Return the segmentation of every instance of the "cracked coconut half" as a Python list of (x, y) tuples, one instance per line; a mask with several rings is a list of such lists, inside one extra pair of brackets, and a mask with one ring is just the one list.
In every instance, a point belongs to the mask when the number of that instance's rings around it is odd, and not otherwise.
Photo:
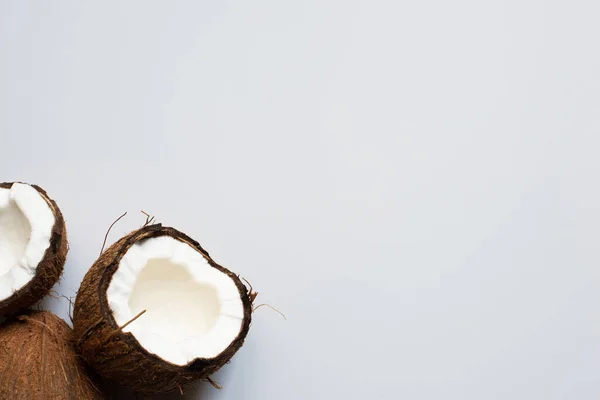
[(199, 244), (179, 231), (158, 224), (143, 227), (121, 239), (104, 252), (86, 275), (76, 298), (74, 316), (76, 344), (85, 360), (101, 375), (119, 384), (141, 393), (156, 393), (181, 390), (197, 379), (207, 378), (228, 361), (243, 344), (251, 322), (251, 295), (238, 276), (214, 262)]
[(58, 207), (39, 186), (22, 183), (0, 183), (0, 315), (9, 315), (32, 305), (44, 297), (58, 280), (63, 270), (68, 248), (64, 219)]

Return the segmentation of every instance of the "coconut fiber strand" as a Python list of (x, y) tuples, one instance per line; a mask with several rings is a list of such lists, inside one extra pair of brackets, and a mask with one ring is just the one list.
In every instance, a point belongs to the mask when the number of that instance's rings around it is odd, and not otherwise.
[[(231, 359), (238, 349), (242, 346), (251, 322), (251, 302), (248, 290), (236, 275), (213, 261), (205, 250), (195, 241), (186, 235), (174, 229), (155, 224), (144, 227), (125, 236), (106, 250), (94, 264), (84, 278), (76, 299), (74, 310), (74, 330), (77, 349), (84, 358), (101, 376), (137, 392), (148, 394), (182, 390), (195, 380), (207, 378)], [(131, 333), (122, 331), (116, 323), (108, 305), (106, 293), (112, 277), (119, 265), (120, 260), (130, 247), (139, 241), (160, 236), (168, 236), (188, 244), (197, 251), (201, 253), (211, 266), (228, 275), (234, 282), (238, 289), (244, 308), (244, 319), (239, 334), (223, 352), (211, 359), (198, 358), (184, 366), (174, 365), (145, 350)], [(169, 324), (168, 319), (160, 323)]]
[(71, 400), (104, 399), (98, 385), (89, 374), (83, 361), (76, 353), (72, 344), (72, 330), (64, 321), (50, 312), (30, 311), (17, 317), (12, 317), (0, 325), (0, 399), (41, 400)]

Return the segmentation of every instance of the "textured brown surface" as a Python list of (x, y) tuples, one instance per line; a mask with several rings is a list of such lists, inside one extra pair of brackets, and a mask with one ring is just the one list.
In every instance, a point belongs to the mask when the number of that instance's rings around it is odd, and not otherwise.
[[(112, 381), (137, 392), (149, 394), (182, 390), (197, 379), (206, 378), (226, 363), (243, 344), (251, 323), (251, 302), (248, 290), (236, 275), (214, 262), (199, 244), (184, 234), (174, 229), (157, 224), (144, 227), (125, 236), (106, 250), (94, 264), (85, 276), (76, 299), (74, 311), (74, 330), (77, 349), (87, 362), (102, 376)], [(131, 333), (124, 333), (120, 331), (109, 308), (106, 297), (106, 291), (122, 257), (133, 244), (141, 240), (166, 235), (188, 244), (202, 254), (213, 267), (225, 273), (235, 282), (244, 305), (244, 319), (240, 333), (227, 349), (213, 359), (196, 359), (185, 366), (174, 365), (145, 350)]]
[(45, 400), (72, 400), (103, 399), (104, 397), (98, 389), (99, 385), (91, 377), (84, 362), (77, 355), (71, 341), (72, 330), (63, 320), (51, 313), (30, 311), (17, 317), (13, 317), (0, 325), (0, 399)]
[[(46, 296), (54, 285), (59, 279), (63, 270), (68, 250), (67, 234), (64, 219), (62, 214), (56, 203), (48, 197), (47, 193), (40, 187), (36, 185), (30, 185), (35, 188), (49, 205), (55, 217), (55, 221), (52, 231), (49, 248), (47, 249), (41, 262), (38, 264), (34, 278), (21, 289), (17, 291), (10, 297), (0, 302), (0, 315), (8, 315), (13, 314), (34, 304)], [(0, 188), (12, 188), (13, 182), (8, 183), (0, 183)]]

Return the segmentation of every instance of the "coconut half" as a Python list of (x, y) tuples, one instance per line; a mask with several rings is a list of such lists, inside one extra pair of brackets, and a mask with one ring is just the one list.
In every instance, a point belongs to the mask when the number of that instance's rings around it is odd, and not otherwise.
[(96, 400), (105, 399), (99, 389), (99, 385), (76, 353), (71, 341), (71, 328), (60, 318), (49, 312), (30, 311), (24, 314), (9, 319), (0, 326), (0, 340), (2, 347), (0, 354), (0, 399), (11, 399)]
[(83, 357), (100, 375), (132, 390), (143, 393), (160, 393), (183, 389), (195, 380), (206, 378), (226, 363), (243, 344), (251, 322), (251, 297), (246, 287), (235, 274), (215, 263), (199, 244), (179, 231), (158, 224), (144, 227), (119, 240), (103, 253), (85, 276), (76, 299), (74, 311), (74, 328), (77, 346)]
[(63, 270), (68, 249), (66, 229), (62, 214), (55, 202), (39, 186), (22, 183), (0, 183), (0, 315), (8, 315), (30, 306), (44, 297), (58, 280)]

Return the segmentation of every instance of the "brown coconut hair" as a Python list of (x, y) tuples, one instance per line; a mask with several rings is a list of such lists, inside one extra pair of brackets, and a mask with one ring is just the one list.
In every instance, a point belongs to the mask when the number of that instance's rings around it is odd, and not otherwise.
[(76, 353), (71, 341), (72, 330), (63, 320), (50, 312), (29, 311), (21, 315), (12, 317), (0, 326), (0, 340), (2, 347), (0, 354), (0, 399), (39, 400), (43, 399), (62, 400), (100, 400), (105, 398), (101, 392), (93, 374)]
[[(50, 198), (44, 189), (36, 185), (28, 185), (35, 189), (39, 193), (49, 206), (54, 216), (55, 220), (52, 230), (49, 247), (46, 250), (42, 259), (36, 269), (35, 276), (22, 288), (6, 299), (0, 301), (0, 315), (10, 315), (31, 306), (46, 296), (62, 274), (68, 250), (67, 232), (63, 216), (55, 201)], [(0, 183), (0, 188), (10, 189), (15, 182), (7, 182), (5, 183)]]
[[(134, 391), (148, 394), (169, 392), (176, 390), (181, 391), (195, 380), (207, 378), (230, 360), (243, 344), (250, 326), (252, 308), (251, 293), (235, 274), (213, 261), (200, 244), (176, 229), (156, 224), (146, 226), (125, 236), (104, 251), (85, 276), (76, 298), (73, 317), (76, 348), (87, 362), (103, 377)], [(137, 340), (133, 334), (124, 332), (116, 323), (108, 304), (106, 293), (113, 275), (119, 266), (120, 260), (133, 244), (143, 240), (162, 236), (169, 236), (187, 244), (200, 253), (212, 267), (224, 273), (234, 281), (243, 304), (244, 316), (241, 329), (238, 335), (224, 351), (215, 357), (210, 359), (198, 358), (184, 366), (175, 365), (147, 351)]]

